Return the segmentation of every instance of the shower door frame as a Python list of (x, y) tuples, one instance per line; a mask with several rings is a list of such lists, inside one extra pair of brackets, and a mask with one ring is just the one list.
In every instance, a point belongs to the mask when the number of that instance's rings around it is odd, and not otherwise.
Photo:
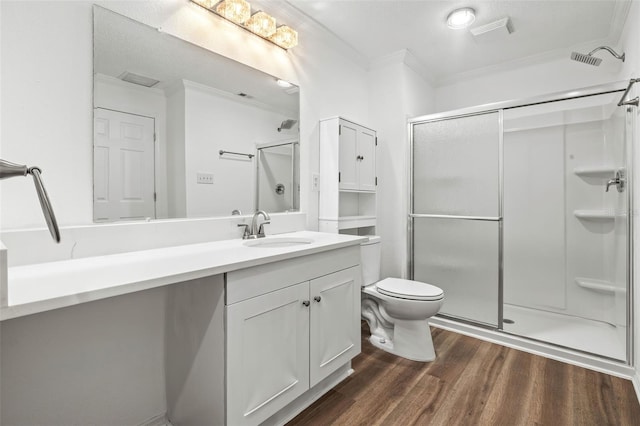
[[(258, 210), (259, 206), (260, 190), (259, 186), (260, 184), (260, 166), (264, 149), (272, 148), (287, 145), (291, 145), (291, 154), (292, 158), (291, 165), (291, 181), (292, 183), (291, 208), (286, 211), (299, 211), (299, 195), (296, 196), (298, 190), (295, 179), (296, 175), (296, 144), (299, 150), (299, 139), (297, 138), (290, 139), (273, 142), (257, 144), (256, 147), (256, 166), (255, 170), (256, 178), (255, 177), (256, 186), (254, 204), (254, 211)], [(296, 208), (296, 201), (298, 201), (298, 205)]]
[[(459, 216), (414, 214), (413, 191), (414, 156), (413, 125), (497, 112), (499, 113), (499, 198), (498, 293), (498, 327), (462, 318), (441, 314), (436, 315), (456, 322), (495, 331), (501, 334), (511, 335), (503, 329), (504, 282), (503, 245), (504, 241), (503, 226), (504, 177), (503, 148), (504, 133), (503, 124), (503, 114), (504, 110), (614, 93), (623, 93), (630, 81), (626, 80), (612, 83), (588, 87), (580, 89), (553, 93), (534, 97), (518, 99), (481, 105), (439, 113), (415, 117), (408, 120), (409, 163), (408, 174), (407, 257), (407, 274), (410, 279), (414, 279), (414, 247), (413, 222), (415, 217), (441, 217), (474, 220), (479, 218)], [(634, 184), (634, 154), (633, 145), (638, 136), (636, 119), (632, 118), (629, 129), (633, 139), (625, 143), (625, 166), (627, 170), (626, 180), (628, 184), (626, 197), (627, 237), (626, 273), (627, 277), (626, 318), (626, 361), (612, 360), (613, 362), (630, 366), (634, 366), (634, 314), (633, 310), (634, 290), (634, 241), (633, 198)], [(610, 359), (588, 352), (518, 335), (513, 335), (520, 338), (605, 359)], [(625, 111), (625, 138), (627, 137), (628, 115), (637, 113), (638, 106), (624, 105)]]
[[(408, 170), (409, 176), (408, 238), (409, 242), (408, 275), (410, 279), (414, 279), (414, 260), (413, 218), (425, 218), (482, 221), (498, 222), (498, 308), (497, 329), (502, 330), (503, 326), (503, 197), (504, 193), (503, 188), (503, 109), (490, 108), (482, 111), (476, 111), (437, 118), (421, 120), (420, 117), (409, 120), (409, 127), (408, 131), (410, 151), (410, 158)], [(414, 159), (413, 130), (414, 124), (421, 124), (488, 114), (497, 113), (499, 134), (498, 147), (498, 215), (494, 217), (449, 215), (427, 214), (414, 214), (414, 196), (413, 185)], [(493, 325), (445, 314), (437, 314), (443, 317), (470, 324), (496, 329)]]

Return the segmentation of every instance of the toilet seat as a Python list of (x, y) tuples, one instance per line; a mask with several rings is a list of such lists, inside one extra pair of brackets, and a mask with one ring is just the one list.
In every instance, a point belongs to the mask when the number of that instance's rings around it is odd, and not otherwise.
[(387, 278), (375, 284), (379, 293), (392, 297), (413, 300), (419, 300), (430, 301), (443, 299), (443, 290), (435, 286), (421, 282), (396, 278)]

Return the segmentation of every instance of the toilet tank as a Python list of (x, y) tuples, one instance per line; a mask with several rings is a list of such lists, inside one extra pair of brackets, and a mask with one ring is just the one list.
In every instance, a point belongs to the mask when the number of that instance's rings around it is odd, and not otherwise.
[(381, 247), (381, 240), (379, 236), (369, 236), (368, 241), (361, 243), (361, 262), (363, 274), (363, 280), (362, 285), (365, 286), (372, 284), (380, 280)]

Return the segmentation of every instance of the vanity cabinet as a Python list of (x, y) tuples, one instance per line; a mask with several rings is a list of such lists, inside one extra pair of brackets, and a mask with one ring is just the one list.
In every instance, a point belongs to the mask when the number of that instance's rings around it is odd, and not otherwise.
[(348, 247), (342, 249), (264, 265), (227, 274), (226, 339), (226, 425), (255, 425), (265, 421), (331, 375), (360, 352), (360, 282), (359, 247)]
[(375, 131), (340, 117), (335, 117), (320, 121), (320, 176), (319, 231), (336, 233), (341, 232), (371, 234), (373, 229), (362, 229), (376, 226), (376, 189), (377, 185), (376, 166), (376, 155), (377, 137)]

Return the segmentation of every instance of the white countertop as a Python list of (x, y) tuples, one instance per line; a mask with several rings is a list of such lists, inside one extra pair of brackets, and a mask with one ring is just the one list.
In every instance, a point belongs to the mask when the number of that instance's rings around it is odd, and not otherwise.
[(366, 238), (354, 236), (303, 231), (269, 236), (263, 240), (282, 238), (304, 238), (314, 240), (309, 244), (286, 247), (248, 247), (244, 245), (248, 240), (228, 240), (155, 249), (29, 265), (8, 268), (8, 306), (0, 307), (0, 320), (6, 320), (32, 314), (166, 285), (219, 274), (273, 262), (358, 244)]

